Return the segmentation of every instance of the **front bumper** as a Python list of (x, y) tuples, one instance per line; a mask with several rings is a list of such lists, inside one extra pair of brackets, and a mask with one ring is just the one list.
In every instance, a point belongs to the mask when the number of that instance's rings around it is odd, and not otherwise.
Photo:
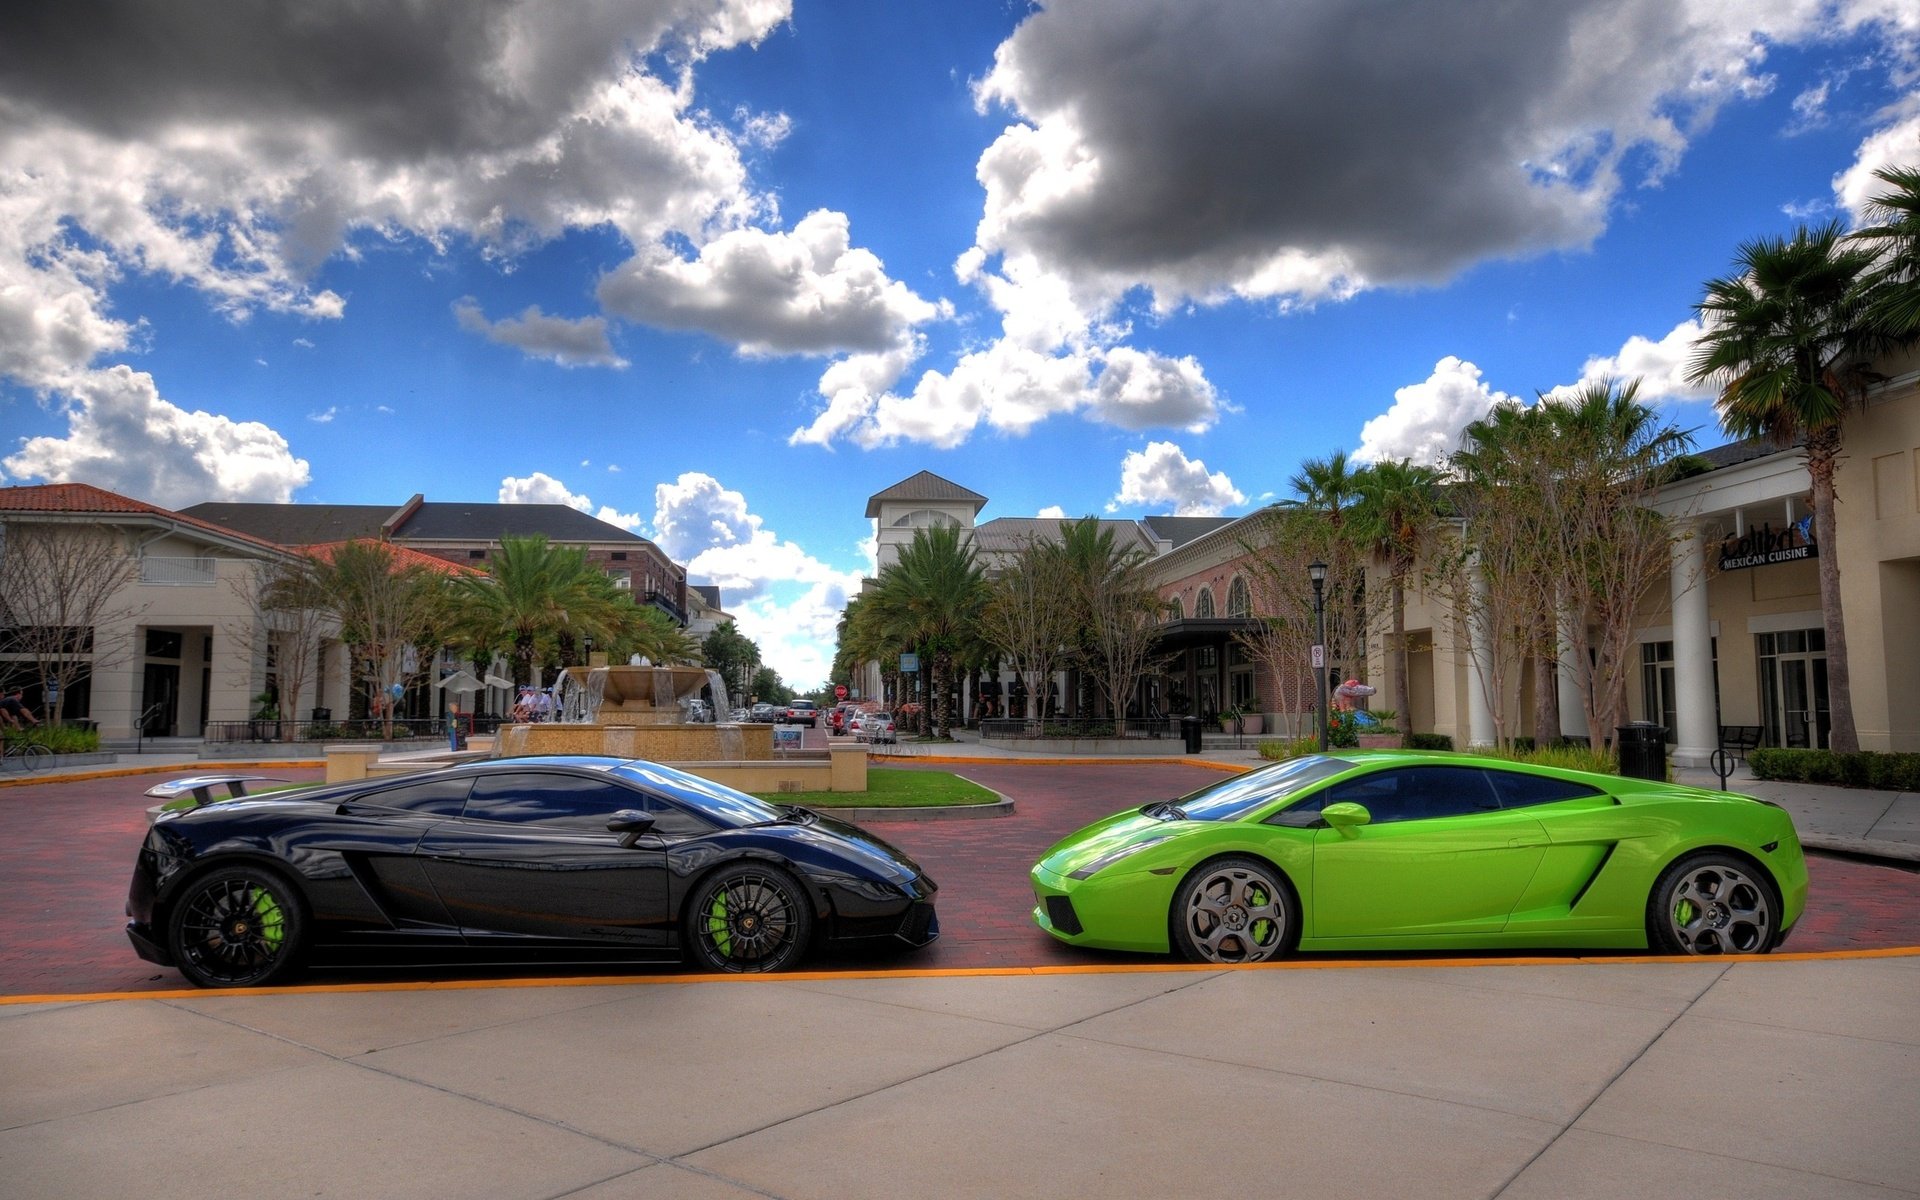
[(126, 928), (126, 932), (133, 947), (139, 957), (144, 960), (162, 966), (174, 966), (173, 958), (153, 936), (150, 927), (138, 922), (129, 922)]
[(1171, 877), (1121, 871), (1103, 872), (1087, 880), (1073, 880), (1036, 865), (1029, 874), (1037, 904), (1031, 914), (1040, 929), (1064, 943), (1095, 948), (1158, 953), (1169, 952), (1168, 915), (1172, 889), (1178, 882)]

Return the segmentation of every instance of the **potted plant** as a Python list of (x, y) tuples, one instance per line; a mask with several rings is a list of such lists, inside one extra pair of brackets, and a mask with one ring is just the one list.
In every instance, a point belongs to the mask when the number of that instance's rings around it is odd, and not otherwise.
[(1257, 735), (1264, 733), (1264, 710), (1258, 696), (1249, 695), (1239, 706), (1241, 726), (1243, 733)]
[(1356, 712), (1356, 739), (1359, 748), (1399, 748), (1404, 739), (1395, 724), (1397, 713), (1392, 710), (1378, 710), (1365, 714), (1366, 720), (1359, 720), (1363, 713)]

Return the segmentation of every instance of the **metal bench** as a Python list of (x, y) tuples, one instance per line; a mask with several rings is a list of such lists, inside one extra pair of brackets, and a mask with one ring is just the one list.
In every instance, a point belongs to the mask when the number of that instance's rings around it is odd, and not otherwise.
[(1753, 725), (1724, 725), (1719, 727), (1719, 737), (1720, 747), (1741, 762), (1745, 762), (1747, 754), (1759, 747), (1763, 731), (1761, 726)]

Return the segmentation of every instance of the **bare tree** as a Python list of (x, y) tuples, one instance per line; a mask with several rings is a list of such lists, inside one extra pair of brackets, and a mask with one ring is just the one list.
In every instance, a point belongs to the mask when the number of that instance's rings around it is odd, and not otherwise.
[(1066, 560), (1056, 543), (1031, 537), (1016, 552), (1009, 567), (991, 585), (991, 593), (980, 622), (981, 636), (1012, 662), (1015, 670), (1025, 682), (1030, 716), (1043, 716), (1048, 683), (1056, 667), (1063, 661), (1075, 630), (1073, 594)]
[(1159, 660), (1153, 653), (1166, 607), (1146, 578), (1143, 556), (1130, 552), (1111, 556), (1103, 566), (1083, 571), (1078, 576), (1078, 605), (1087, 621), (1082, 665), (1105, 696), (1118, 735), (1124, 736), (1127, 704), (1138, 681), (1157, 667)]
[(120, 602), (121, 592), (137, 579), (138, 563), (120, 536), (99, 527), (14, 521), (0, 522), (0, 623), (5, 625), (3, 649), (32, 659), (41, 679), (52, 686), (42, 697), (45, 720), (54, 721), (58, 714), (50, 693), (69, 693), (74, 683), (96, 671), (125, 662), (133, 650), (129, 639), (107, 643), (96, 635), (101, 623), (131, 620), (140, 610)]
[(1242, 541), (1242, 566), (1249, 583), (1251, 611), (1260, 615), (1253, 629), (1235, 638), (1268, 671), (1279, 691), (1276, 710), (1286, 718), (1288, 736), (1298, 736), (1298, 716), (1316, 706), (1316, 679), (1311, 666), (1311, 650), (1319, 633), (1309, 566), (1317, 561), (1327, 565), (1321, 605), (1329, 677), (1364, 676), (1366, 634), (1376, 615), (1364, 585), (1366, 553), (1355, 537), (1352, 523), (1334, 523), (1329, 513), (1294, 505), (1270, 508)]
[(331, 612), (317, 563), (307, 557), (255, 562), (243, 576), (228, 581), (231, 590), (248, 608), (248, 617), (229, 623), (227, 633), (235, 643), (273, 664), (282, 733), (296, 727), (288, 722), (305, 691), (323, 639), (337, 635), (340, 622)]

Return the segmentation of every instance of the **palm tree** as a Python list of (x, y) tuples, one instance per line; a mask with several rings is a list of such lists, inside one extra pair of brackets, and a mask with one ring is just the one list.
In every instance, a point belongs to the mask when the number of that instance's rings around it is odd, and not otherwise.
[(1829, 747), (1839, 753), (1857, 750), (1840, 585), (1834, 476), (1845, 416), (1862, 402), (1864, 365), (1877, 340), (1869, 325), (1861, 277), (1874, 264), (1870, 252), (1843, 245), (1836, 221), (1815, 229), (1801, 227), (1792, 239), (1762, 238), (1743, 244), (1736, 259), (1737, 274), (1707, 283), (1705, 299), (1695, 306), (1707, 327), (1689, 372), (1689, 381), (1720, 387), (1716, 408), (1726, 433), (1739, 438), (1761, 437), (1783, 447), (1802, 441), (1810, 479), (1826, 644), (1831, 729)]
[(916, 531), (914, 538), (881, 574), (872, 607), (885, 626), (906, 635), (908, 641), (928, 657), (931, 668), (931, 700), (936, 736), (950, 738), (951, 716), (948, 692), (955, 659), (973, 653), (977, 639), (978, 618), (988, 594), (984, 571), (957, 526), (940, 525)]
[(1395, 657), (1394, 705), (1399, 715), (1403, 747), (1412, 745), (1411, 701), (1405, 623), (1405, 587), (1423, 548), (1438, 528), (1441, 520), (1440, 477), (1439, 471), (1404, 460), (1386, 460), (1360, 472), (1353, 516), (1354, 531), (1376, 559), (1386, 565), (1389, 573), (1393, 653)]
[(1327, 513), (1336, 529), (1341, 525), (1345, 511), (1359, 500), (1361, 471), (1350, 469), (1347, 453), (1341, 449), (1324, 458), (1305, 460), (1300, 471), (1290, 478), (1289, 483), (1307, 507)]
[(544, 644), (556, 645), (563, 658), (570, 660), (577, 635), (590, 635), (611, 646), (625, 627), (621, 610), (623, 598), (605, 575), (588, 565), (583, 548), (552, 545), (544, 535), (503, 538), (501, 551), (491, 560), (487, 576), (462, 578), (458, 583), (467, 636), (475, 645), (510, 648), (516, 685), (530, 684), (535, 660)]
[(1906, 343), (1920, 337), (1920, 166), (1881, 169), (1874, 176), (1893, 190), (1872, 199), (1866, 206), (1866, 219), (1876, 223), (1858, 230), (1847, 239), (1875, 255), (1875, 261), (1862, 278), (1868, 317), (1878, 333), (1893, 342)]

